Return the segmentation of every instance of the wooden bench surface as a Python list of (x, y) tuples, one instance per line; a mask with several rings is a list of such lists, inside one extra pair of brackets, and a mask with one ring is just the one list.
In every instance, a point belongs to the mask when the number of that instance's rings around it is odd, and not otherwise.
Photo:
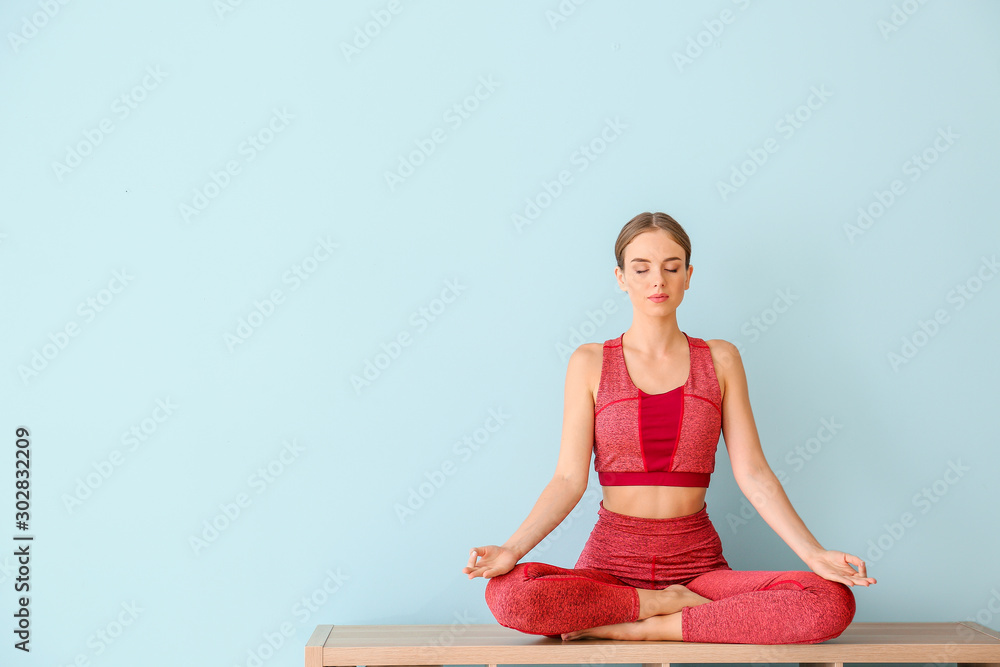
[(939, 623), (852, 623), (839, 637), (816, 644), (765, 645), (588, 639), (568, 641), (523, 633), (495, 624), (409, 625), (319, 625), (305, 647), (305, 667), (324, 667), (362, 665), (462, 665), (604, 663), (640, 663), (649, 667), (678, 663), (799, 663), (816, 667), (833, 667), (851, 662), (886, 663), (952, 663), (1000, 667), (1000, 633), (975, 622)]

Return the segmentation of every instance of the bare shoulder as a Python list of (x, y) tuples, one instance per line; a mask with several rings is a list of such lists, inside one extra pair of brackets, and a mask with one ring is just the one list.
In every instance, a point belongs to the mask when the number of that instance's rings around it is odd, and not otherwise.
[(727, 383), (737, 377), (733, 374), (742, 371), (742, 361), (738, 348), (732, 343), (723, 339), (711, 339), (705, 341), (709, 348), (722, 394), (724, 398)]
[(571, 355), (571, 361), (575, 359), (575, 363), (581, 364), (585, 367), (589, 368), (595, 365), (599, 366), (603, 356), (603, 343), (584, 343), (578, 346)]

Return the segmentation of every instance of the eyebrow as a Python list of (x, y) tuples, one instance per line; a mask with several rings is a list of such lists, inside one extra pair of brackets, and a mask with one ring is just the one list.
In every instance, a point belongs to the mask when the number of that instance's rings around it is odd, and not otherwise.
[[(640, 258), (634, 258), (631, 262), (649, 262), (651, 261), (646, 259)], [(674, 260), (680, 260), (683, 258), (677, 257), (671, 257), (664, 260), (663, 259), (664, 262)]]

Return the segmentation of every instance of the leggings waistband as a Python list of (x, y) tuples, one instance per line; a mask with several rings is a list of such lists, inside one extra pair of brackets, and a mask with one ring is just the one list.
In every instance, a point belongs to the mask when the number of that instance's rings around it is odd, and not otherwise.
[(618, 513), (605, 508), (601, 499), (598, 510), (598, 524), (615, 530), (652, 536), (657, 535), (669, 535), (689, 532), (696, 529), (712, 526), (707, 510), (707, 501), (700, 510), (692, 514), (665, 518), (652, 518), (640, 517)]

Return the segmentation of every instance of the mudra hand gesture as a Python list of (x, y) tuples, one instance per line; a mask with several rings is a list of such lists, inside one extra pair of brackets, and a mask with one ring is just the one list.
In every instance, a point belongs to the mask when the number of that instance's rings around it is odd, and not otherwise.
[[(849, 586), (860, 585), (867, 586), (877, 583), (875, 578), (869, 577), (867, 575), (865, 562), (857, 556), (840, 551), (830, 550), (824, 550), (818, 552), (809, 559), (807, 563), (812, 571), (824, 578), (833, 581), (843, 583)], [(858, 566), (858, 571), (855, 571), (851, 564)]]
[[(469, 575), (469, 579), (479, 576), (489, 578), (507, 573), (517, 564), (518, 557), (510, 548), (494, 545), (489, 545), (480, 547), (472, 548), (468, 564), (462, 571)], [(477, 556), (480, 560), (476, 562)]]

